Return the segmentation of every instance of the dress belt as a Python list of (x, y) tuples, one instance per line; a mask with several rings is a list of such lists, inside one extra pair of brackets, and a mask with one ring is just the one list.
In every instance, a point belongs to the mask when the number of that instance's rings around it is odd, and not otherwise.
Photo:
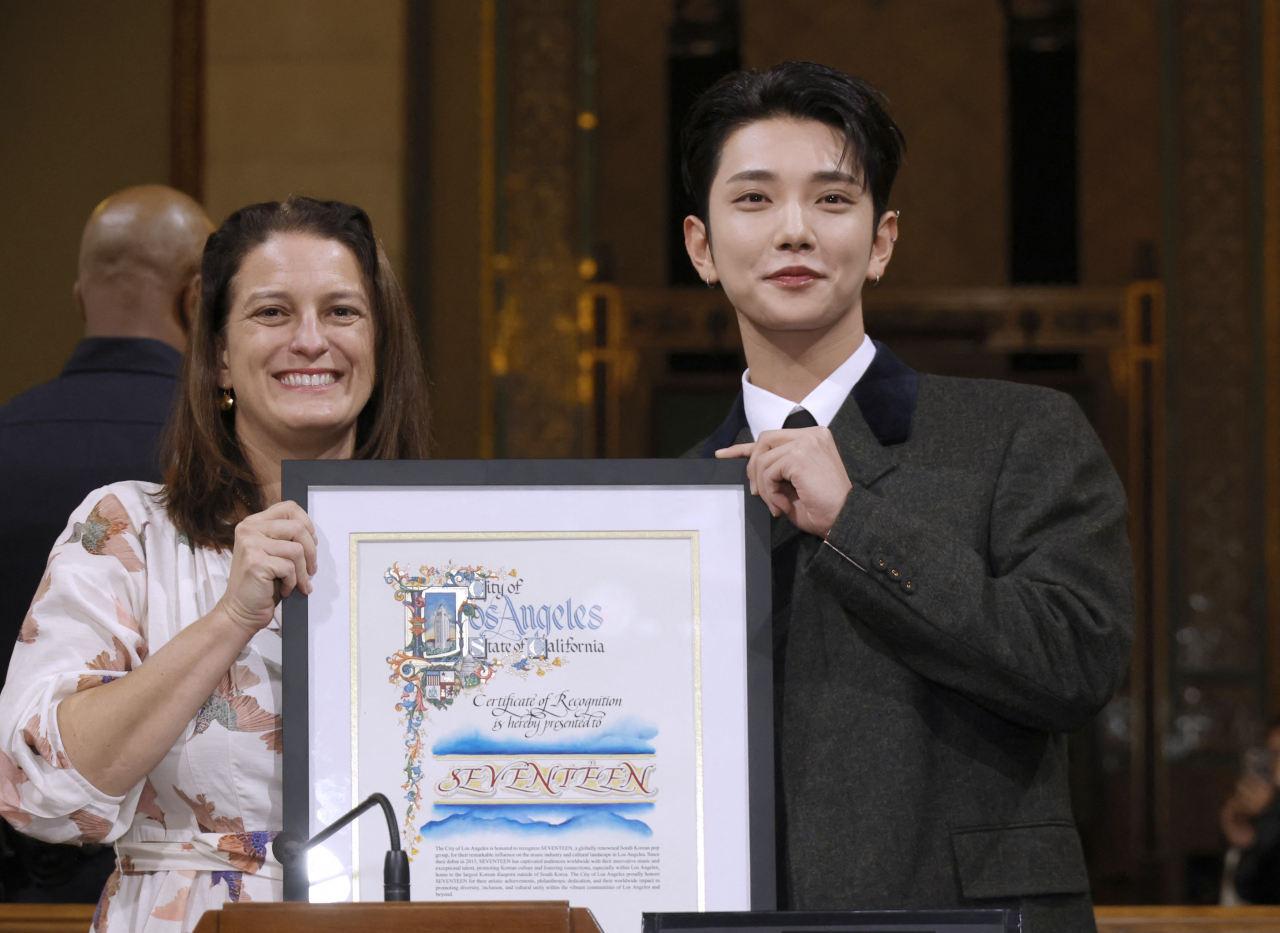
[(270, 844), (277, 832), (263, 831), (225, 834), (213, 833), (194, 833), (188, 841), (131, 842), (122, 840), (115, 844), (118, 866), (126, 876), (163, 871), (181, 871), (242, 872), (273, 880), (283, 880), (283, 868), (270, 853)]

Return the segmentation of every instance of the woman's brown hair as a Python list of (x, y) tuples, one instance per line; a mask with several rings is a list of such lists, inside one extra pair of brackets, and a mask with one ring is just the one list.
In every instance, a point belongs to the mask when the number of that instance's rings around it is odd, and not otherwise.
[(260, 511), (263, 506), (257, 481), (235, 436), (235, 406), (224, 412), (220, 406), (218, 345), (227, 321), (234, 279), (246, 255), (276, 234), (301, 233), (339, 242), (349, 248), (359, 262), (372, 303), (376, 381), (371, 396), (357, 419), (354, 459), (426, 459), (429, 446), (429, 412), (425, 374), (411, 312), (364, 210), (344, 202), (292, 197), (284, 201), (253, 204), (234, 213), (207, 240), (201, 263), (201, 300), (192, 325), (179, 393), (161, 444), (161, 463), (166, 465), (165, 486), (157, 496), (179, 531), (195, 546), (221, 549), (234, 544), (234, 523), (244, 510)]

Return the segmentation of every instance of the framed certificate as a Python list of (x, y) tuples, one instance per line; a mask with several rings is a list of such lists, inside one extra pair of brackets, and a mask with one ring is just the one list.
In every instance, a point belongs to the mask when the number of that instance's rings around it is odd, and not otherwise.
[[(593, 909), (605, 930), (636, 929), (643, 913), (773, 909), (775, 899), (769, 515), (747, 489), (744, 461), (685, 460), (601, 461), (309, 461), (284, 464), (283, 496), (304, 505), (318, 530), (319, 568), (311, 597), (295, 593), (284, 602), (284, 829), (308, 838), (375, 791), (396, 805), (415, 900), (564, 900)], [(295, 872), (286, 877), (285, 899), (380, 899), (387, 830), (376, 820), (341, 830), (312, 858), (310, 885)]]

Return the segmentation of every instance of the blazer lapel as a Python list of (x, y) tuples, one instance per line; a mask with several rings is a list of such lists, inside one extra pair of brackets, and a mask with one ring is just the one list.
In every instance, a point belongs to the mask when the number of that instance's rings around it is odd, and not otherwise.
[(876, 356), (831, 423), (830, 427), (850, 478), (864, 487), (868, 487), (895, 467), (897, 459), (893, 448), (909, 439), (918, 395), (919, 375), (899, 360), (880, 341), (875, 341)]
[(880, 341), (873, 341), (876, 348), (876, 354), (866, 372), (855, 386), (851, 394), (856, 401), (864, 420), (882, 446), (892, 446), (902, 443), (909, 438), (918, 396), (919, 375), (899, 360)]
[(896, 458), (891, 450), (881, 445), (864, 419), (852, 394), (829, 425), (850, 480), (864, 487), (868, 487), (896, 466)]

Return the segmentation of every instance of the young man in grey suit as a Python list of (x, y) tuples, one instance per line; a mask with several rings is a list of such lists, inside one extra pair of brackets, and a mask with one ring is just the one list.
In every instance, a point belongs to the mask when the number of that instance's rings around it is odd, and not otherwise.
[(1094, 929), (1085, 863), (1069, 803), (1066, 734), (1090, 722), (1122, 682), (1132, 637), (1132, 568), (1125, 532), (1125, 494), (1097, 438), (1073, 400), (1058, 392), (1014, 384), (919, 375), (864, 334), (861, 289), (884, 275), (899, 232), (898, 213), (886, 209), (903, 139), (871, 87), (839, 71), (809, 63), (794, 62), (725, 77), (692, 109), (683, 138), (685, 179), (698, 211), (683, 224), (688, 253), (706, 283), (722, 286), (736, 309), (748, 365), (742, 393), (724, 424), (691, 456), (747, 457), (750, 483), (772, 512), (779, 894), (782, 909), (1018, 907), (1026, 933)]

